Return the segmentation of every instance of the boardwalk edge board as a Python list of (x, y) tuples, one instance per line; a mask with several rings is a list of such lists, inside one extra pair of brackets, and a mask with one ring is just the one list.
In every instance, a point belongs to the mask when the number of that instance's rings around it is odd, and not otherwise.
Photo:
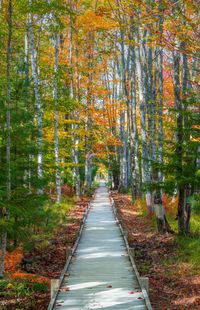
[(68, 256), (67, 261), (65, 265), (63, 270), (59, 279), (59, 284), (57, 289), (53, 297), (50, 301), (48, 308), (48, 310), (53, 310), (56, 302), (57, 297), (59, 292), (59, 288), (60, 288), (66, 275), (66, 273), (68, 269), (74, 254), (78, 246), (79, 242), (81, 238), (82, 232), (87, 218), (89, 211), (91, 207), (91, 203), (93, 202), (89, 202), (87, 209), (85, 212), (84, 216), (81, 223), (82, 223), (80, 229), (78, 233), (78, 236), (74, 245), (71, 251), (71, 254)]
[(117, 213), (117, 209), (116, 209), (114, 200), (111, 196), (110, 202), (111, 200), (111, 205), (116, 221), (118, 224), (122, 235), (125, 242), (126, 247), (128, 254), (130, 260), (134, 271), (136, 275), (138, 282), (142, 290), (143, 295), (145, 300), (146, 305), (148, 310), (153, 310), (153, 308), (152, 308), (148, 294), (146, 290), (143, 286), (143, 284), (140, 276), (136, 266), (132, 255), (131, 254), (131, 250), (132, 252), (133, 248), (130, 248), (129, 243), (128, 245), (127, 232), (123, 229), (122, 225), (122, 221), (118, 219)]

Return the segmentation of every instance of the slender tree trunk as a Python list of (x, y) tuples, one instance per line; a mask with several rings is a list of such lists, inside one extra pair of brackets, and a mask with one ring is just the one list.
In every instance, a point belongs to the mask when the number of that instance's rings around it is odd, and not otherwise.
[[(163, 143), (164, 139), (163, 120), (163, 48), (161, 47), (157, 49), (158, 54), (157, 57), (158, 79), (158, 88), (157, 92), (158, 108), (158, 161), (161, 167), (163, 165)], [(162, 170), (160, 167), (159, 172), (159, 182), (163, 182), (163, 175)], [(162, 17), (160, 17), (160, 30), (162, 33), (163, 25)]]
[[(12, 30), (13, 20), (12, 22), (13, 7), (12, 0), (9, 0), (8, 7), (8, 31), (7, 52), (6, 60), (7, 62), (7, 68), (6, 72), (7, 82), (7, 113), (6, 117), (7, 129), (6, 155), (7, 173), (7, 201), (9, 202), (11, 198), (11, 117), (10, 113), (11, 95), (11, 79), (10, 75), (11, 59), (11, 48), (12, 34)], [(0, 263), (0, 278), (4, 277), (5, 267), (5, 259), (7, 243), (7, 232), (6, 230), (2, 232), (1, 239)], [(9, 210), (0, 210), (0, 214), (2, 218), (6, 221), (8, 219), (9, 215)]]
[[(175, 105), (177, 112), (177, 130), (176, 145), (177, 167), (177, 175), (181, 178), (182, 178), (183, 172), (183, 108), (181, 96), (180, 73), (180, 53), (174, 50), (173, 55), (173, 71), (174, 89)], [(187, 229), (188, 214), (186, 199), (186, 188), (184, 184), (179, 183), (178, 188), (178, 223), (179, 233), (182, 234), (186, 234), (188, 233)]]
[[(183, 121), (184, 135), (184, 139), (189, 146), (190, 142), (190, 125), (188, 117), (187, 98), (187, 97), (191, 90), (190, 75), (189, 69), (188, 66), (188, 59), (187, 55), (183, 52), (182, 57), (182, 89), (183, 111)], [(184, 201), (185, 205), (184, 207), (185, 221), (185, 232), (187, 235), (190, 231), (190, 225), (191, 207), (189, 201), (189, 196), (191, 196), (193, 191), (192, 188), (191, 184), (187, 183), (184, 188), (185, 192), (185, 197)], [(190, 149), (186, 148), (184, 156), (185, 157), (185, 161), (190, 165)], [(186, 46), (186, 42), (183, 42), (181, 45), (183, 51), (185, 50)]]
[(55, 156), (56, 174), (56, 186), (57, 202), (60, 202), (61, 198), (61, 179), (59, 150), (59, 135), (58, 137), (59, 131), (58, 127), (59, 123), (58, 106), (58, 85), (57, 85), (59, 61), (58, 56), (59, 58), (59, 35), (55, 33), (54, 38), (55, 57), (54, 72), (54, 79), (53, 88), (54, 108), (54, 152)]
[(140, 185), (141, 184), (139, 166), (139, 142), (138, 138), (137, 117), (137, 105), (136, 84), (136, 68), (135, 49), (133, 46), (131, 50), (132, 52), (132, 56), (131, 61), (132, 59), (131, 65), (132, 63), (131, 70), (132, 76), (131, 81), (132, 79), (131, 90), (131, 97), (132, 97), (131, 101), (132, 121), (132, 135), (131, 133), (132, 145), (133, 150), (132, 153), (133, 158), (132, 177), (132, 199), (134, 200), (138, 198), (140, 194), (141, 190)]
[(156, 216), (157, 228), (159, 233), (161, 233), (172, 232), (172, 231), (167, 220), (166, 216), (165, 211), (162, 200), (162, 194), (159, 188), (155, 191), (153, 195), (154, 199), (154, 211)]
[[(160, 167), (154, 171), (153, 177), (156, 184), (157, 189), (153, 196), (154, 202), (154, 208), (157, 224), (157, 228), (160, 233), (171, 232), (171, 229), (167, 220), (164, 206), (162, 200), (163, 194), (162, 190), (163, 176), (162, 170), (163, 162), (163, 142), (164, 138), (163, 121), (163, 48), (158, 46), (156, 50), (156, 57), (157, 59), (155, 71), (155, 90), (157, 85), (157, 91), (155, 95), (155, 99), (157, 99), (157, 103), (158, 125), (158, 130), (157, 159)], [(160, 37), (162, 40), (163, 28), (163, 23), (162, 4), (162, 0), (160, 0), (160, 4), (159, 2), (161, 12), (159, 20), (159, 29)], [(154, 160), (156, 160), (156, 154), (154, 154)]]
[[(28, 32), (26, 32), (24, 40), (24, 54), (25, 72), (25, 95), (26, 109), (28, 113), (29, 105), (29, 66), (29, 43)], [(28, 154), (27, 159), (27, 171), (25, 171), (26, 175), (26, 177), (28, 180), (27, 186), (29, 190), (30, 194), (32, 189), (31, 186), (31, 180), (32, 174), (31, 165), (33, 156), (32, 154)], [(30, 136), (30, 141), (31, 139), (31, 134)]]
[[(145, 71), (142, 64), (145, 60), (143, 59), (141, 43), (141, 35), (139, 27), (138, 28), (137, 35), (137, 39), (138, 45), (135, 49), (136, 63), (136, 68), (138, 83), (138, 89), (140, 105), (140, 122), (141, 130), (142, 152), (142, 159), (141, 163), (142, 169), (142, 182), (146, 188), (150, 183), (149, 165), (148, 158), (147, 136), (146, 119), (146, 93), (145, 82), (146, 78), (144, 75), (144, 71)], [(146, 197), (147, 207), (150, 213), (152, 213), (152, 199), (150, 191), (147, 188), (146, 193)]]
[(84, 186), (86, 191), (91, 189), (92, 185), (92, 156), (93, 156), (90, 150), (89, 149), (87, 154), (86, 152), (85, 165), (85, 181)]
[[(24, 38), (24, 55), (25, 79), (25, 85), (24, 100), (26, 105), (25, 108), (25, 109), (28, 114), (29, 90), (28, 92), (29, 80), (29, 60), (28, 56), (29, 52), (28, 39), (28, 35), (26, 31)], [(24, 186), (29, 189), (30, 193), (31, 191), (31, 185), (30, 181), (31, 177), (31, 171), (29, 163), (30, 158), (30, 154), (27, 155), (27, 160), (26, 167), (27, 167), (24, 171), (24, 176), (23, 178), (24, 182)], [(16, 243), (17, 245), (17, 241), (16, 239)]]
[[(43, 116), (41, 98), (40, 89), (40, 85), (38, 73), (37, 63), (36, 58), (36, 54), (34, 38), (33, 25), (32, 1), (33, 0), (29, 0), (29, 5), (30, 9), (28, 26), (29, 30), (30, 49), (31, 57), (32, 74), (33, 78), (34, 88), (35, 97), (37, 112), (38, 137), (38, 178), (40, 181), (43, 177), (43, 154), (42, 150), (43, 142), (43, 133), (42, 135), (43, 127)], [(37, 193), (41, 193), (44, 191), (40, 189)]]
[[(124, 108), (120, 109), (122, 110), (120, 114), (120, 137), (122, 144), (121, 148), (120, 149), (120, 183), (119, 190), (121, 191), (125, 191), (125, 193), (128, 189), (128, 173), (127, 156), (128, 152), (127, 145), (127, 135), (125, 127), (126, 117), (125, 109)], [(125, 50), (124, 35), (124, 31), (120, 29), (120, 40), (121, 64), (120, 66), (118, 62), (118, 74), (120, 78), (121, 81), (120, 85), (121, 89), (121, 102), (122, 104), (126, 104), (126, 109), (128, 105), (128, 96), (126, 84), (126, 67)]]
[(79, 162), (79, 139), (77, 135), (74, 139), (73, 154), (74, 170), (74, 176), (75, 188), (77, 197), (80, 197), (81, 195), (81, 184), (80, 179)]
[(85, 144), (85, 177), (84, 184), (85, 190), (90, 190), (92, 186), (92, 161), (93, 157), (92, 150), (92, 141), (91, 137), (92, 123), (92, 119), (90, 106), (92, 106), (94, 102), (93, 97), (93, 92), (92, 94), (93, 88), (92, 89), (93, 83), (93, 71), (92, 73), (94, 54), (94, 33), (90, 32), (89, 31), (88, 37), (89, 41), (88, 52), (88, 71), (89, 71), (88, 75), (87, 96), (87, 113), (86, 130), (87, 134)]
[[(78, 117), (77, 112), (76, 110), (73, 114), (74, 123), (72, 125), (72, 145), (73, 143), (72, 150), (72, 158), (74, 166), (73, 168), (73, 172), (74, 184), (77, 198), (78, 197), (80, 197), (81, 193), (81, 183), (80, 179), (79, 160), (79, 137), (76, 131), (77, 131), (78, 127), (77, 122)], [(70, 47), (69, 51), (70, 63), (70, 92), (71, 98), (72, 98), (76, 99), (76, 95), (74, 91), (74, 84), (73, 63), (73, 27), (72, 16), (72, 12), (70, 14)], [(70, 10), (72, 11), (72, 1), (70, 0)]]

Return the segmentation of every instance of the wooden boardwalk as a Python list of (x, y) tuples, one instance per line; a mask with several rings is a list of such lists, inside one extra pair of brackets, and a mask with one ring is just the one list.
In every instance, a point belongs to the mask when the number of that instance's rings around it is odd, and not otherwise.
[(146, 303), (144, 293), (139, 284), (138, 279), (132, 267), (120, 229), (115, 219), (110, 203), (108, 191), (103, 185), (97, 191), (96, 197), (92, 205), (85, 223), (81, 238), (74, 256), (69, 266), (67, 273), (62, 282), (54, 303), (52, 309), (87, 310), (99, 309), (110, 310), (123, 310), (135, 309), (142, 310), (149, 309)]

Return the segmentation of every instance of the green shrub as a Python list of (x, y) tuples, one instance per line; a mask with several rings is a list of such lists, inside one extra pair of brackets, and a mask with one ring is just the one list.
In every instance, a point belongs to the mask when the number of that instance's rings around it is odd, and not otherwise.
[(194, 195), (190, 197), (189, 201), (191, 204), (192, 211), (196, 214), (200, 214), (200, 194), (194, 194)]

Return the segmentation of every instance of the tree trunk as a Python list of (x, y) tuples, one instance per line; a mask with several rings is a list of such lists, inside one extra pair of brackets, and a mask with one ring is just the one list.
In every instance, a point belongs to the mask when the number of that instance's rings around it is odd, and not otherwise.
[[(78, 126), (76, 122), (77, 122), (77, 111), (75, 111), (72, 116), (74, 120), (74, 122), (72, 125), (72, 151), (73, 169), (73, 173), (74, 185), (77, 197), (80, 197), (81, 193), (81, 183), (80, 179), (79, 160), (79, 137), (77, 133)], [(74, 88), (73, 65), (73, 30), (72, 13), (70, 13), (70, 47), (69, 51), (70, 65), (70, 94), (72, 99), (76, 99), (76, 92), (74, 92)], [(70, 0), (70, 10), (72, 11), (73, 7), (72, 6), (72, 1)]]
[[(36, 57), (35, 44), (34, 40), (33, 23), (32, 2), (32, 0), (29, 0), (29, 9), (30, 7), (29, 19), (28, 23), (29, 33), (30, 46), (31, 60), (32, 71), (34, 87), (35, 98), (37, 111), (37, 115), (38, 135), (38, 161), (37, 159), (38, 167), (38, 179), (42, 181), (43, 175), (43, 154), (42, 150), (43, 142), (43, 133), (42, 135), (43, 127), (43, 116), (41, 99), (40, 88), (40, 84), (39, 80), (37, 64)], [(42, 193), (43, 191), (41, 188), (38, 192), (38, 193)]]
[(87, 113), (86, 130), (87, 134), (85, 142), (85, 177), (84, 184), (85, 190), (91, 190), (92, 184), (92, 157), (93, 159), (92, 148), (92, 118), (90, 106), (93, 106), (94, 102), (93, 87), (93, 72), (92, 72), (94, 56), (94, 33), (90, 32), (89, 31), (88, 37), (89, 41), (88, 52), (88, 64), (87, 62), (89, 74), (88, 75), (87, 96)]
[[(162, 200), (163, 193), (162, 189), (163, 177), (162, 169), (163, 163), (163, 142), (164, 138), (163, 123), (163, 47), (157, 47), (156, 52), (157, 62), (156, 62), (155, 85), (155, 90), (157, 84), (157, 91), (155, 94), (155, 99), (157, 100), (158, 128), (158, 135), (157, 154), (158, 152), (157, 158), (159, 165), (158, 170), (154, 172), (155, 177), (155, 181), (157, 189), (156, 194), (157, 197), (154, 197), (154, 209), (156, 217), (158, 231), (161, 233), (167, 232), (171, 232), (171, 229), (169, 225), (166, 217), (165, 210)], [(162, 40), (163, 30), (163, 21), (162, 4), (162, 0), (160, 0), (159, 5), (160, 14), (159, 21), (159, 29), (160, 37)], [(156, 198), (158, 201), (158, 206), (155, 202)], [(155, 156), (153, 160), (156, 160)]]
[(132, 151), (132, 162), (133, 160), (132, 167), (132, 199), (134, 200), (138, 198), (141, 192), (141, 188), (140, 183), (141, 185), (139, 166), (139, 142), (138, 138), (137, 117), (137, 105), (136, 84), (136, 64), (135, 53), (135, 49), (136, 48), (132, 47), (131, 52), (132, 52), (131, 63), (131, 71), (132, 75), (131, 80), (132, 81), (131, 86), (131, 102), (132, 122), (132, 131), (131, 135), (132, 145), (133, 150)]
[[(142, 152), (142, 159), (141, 163), (142, 169), (142, 182), (146, 188), (150, 184), (150, 180), (149, 167), (148, 157), (147, 138), (146, 117), (146, 93), (145, 82), (144, 71), (145, 71), (142, 64), (144, 61), (142, 54), (141, 41), (141, 34), (138, 26), (137, 34), (137, 38), (138, 46), (137, 45), (135, 49), (136, 63), (136, 68), (138, 83), (138, 89), (140, 105), (140, 120), (141, 130)], [(147, 189), (145, 190), (146, 194), (146, 199), (147, 207), (149, 212), (152, 213), (152, 199), (150, 191)]]
[[(8, 7), (8, 31), (7, 52), (6, 58), (7, 64), (6, 76), (7, 78), (7, 113), (6, 117), (7, 129), (6, 155), (7, 173), (7, 200), (9, 203), (11, 196), (11, 138), (10, 133), (11, 135), (11, 117), (10, 113), (11, 95), (11, 81), (10, 76), (11, 56), (11, 52), (12, 30), (12, 19), (13, 9), (12, 0), (9, 0)], [(7, 232), (6, 230), (2, 232), (1, 239), (0, 263), (0, 278), (4, 277), (5, 267), (5, 259), (7, 243)], [(9, 215), (9, 210), (0, 210), (0, 214), (2, 218), (6, 221), (8, 219)]]
[(55, 33), (54, 38), (55, 57), (54, 72), (54, 79), (53, 88), (54, 108), (54, 152), (55, 156), (56, 176), (56, 186), (57, 202), (60, 202), (61, 198), (61, 179), (59, 151), (59, 138), (58, 134), (59, 132), (58, 125), (59, 121), (58, 116), (58, 86), (57, 84), (58, 74), (59, 58), (58, 60), (59, 52), (59, 35)]
[(164, 207), (162, 201), (161, 191), (158, 189), (154, 194), (154, 211), (156, 216), (157, 228), (159, 233), (161, 233), (172, 232), (172, 231), (167, 220)]
[(174, 91), (175, 105), (177, 112), (177, 133), (176, 142), (177, 170), (177, 174), (180, 179), (179, 181), (178, 190), (178, 228), (180, 234), (188, 234), (188, 230), (189, 226), (187, 222), (190, 216), (190, 211), (187, 205), (186, 194), (186, 186), (180, 180), (182, 179), (183, 171), (183, 108), (181, 96), (180, 73), (180, 53), (174, 50), (173, 55), (173, 69)]
[(91, 190), (92, 184), (92, 156), (93, 156), (90, 151), (86, 154), (85, 165), (85, 182), (84, 186), (86, 191)]

